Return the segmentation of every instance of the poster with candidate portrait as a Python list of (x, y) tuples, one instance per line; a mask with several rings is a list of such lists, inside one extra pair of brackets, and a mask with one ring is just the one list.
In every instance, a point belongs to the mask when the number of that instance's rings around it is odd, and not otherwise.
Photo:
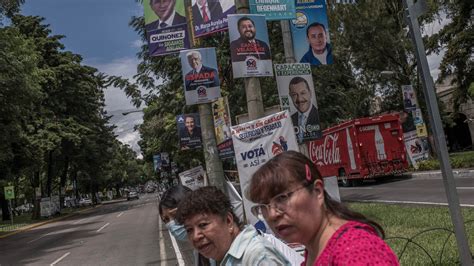
[(191, 6), (188, 6), (188, 13), (191, 15), (190, 19), (195, 37), (200, 37), (220, 31), (227, 30), (228, 26), (228, 20), (227, 15), (236, 13), (236, 9), (234, 1), (230, 0), (191, 0)]
[(151, 56), (158, 56), (177, 52), (180, 50), (190, 48), (190, 38), (184, 10), (184, 0), (143, 0), (146, 35), (149, 47), (149, 52)]
[(294, 19), (296, 18), (295, 9), (295, 0), (249, 0), (250, 13), (254, 14), (258, 14), (265, 15), (266, 20), (283, 20)]
[(205, 103), (209, 103), (215, 100), (221, 96), (220, 87), (220, 83), (216, 58), (215, 48), (200, 48), (202, 49), (185, 50), (180, 52), (180, 57), (182, 68), (182, 73), (185, 91), (185, 99), (187, 105), (191, 105)]
[[(283, 111), (245, 123), (231, 127), (232, 137), (236, 156), (236, 160), (240, 181), (241, 191), (246, 191), (252, 176), (261, 166), (275, 156), (285, 151), (292, 150), (297, 151), (299, 150), (288, 111)], [(254, 204), (247, 198), (244, 192), (244, 205), (246, 217), (251, 224), (255, 225), (258, 221), (256, 217), (249, 211)]]
[(233, 158), (234, 156), (234, 151), (232, 142), (231, 131), (230, 132), (231, 123), (229, 107), (227, 97), (221, 97), (212, 103), (212, 108), (214, 124), (217, 148), (220, 159)]
[(315, 93), (312, 76), (311, 66), (307, 63), (296, 63), (292, 64), (275, 64), (275, 72), (281, 106), (282, 110), (289, 110), (294, 129), (299, 143), (310, 140), (318, 139), (322, 137), (322, 132), (321, 132), (318, 108)]
[(409, 126), (408, 127), (413, 130), (413, 126), (416, 129), (418, 137), (427, 137), (427, 133), (426, 126), (423, 119), (421, 110), (419, 107), (415, 91), (412, 85), (402, 85), (402, 92), (403, 100), (404, 112), (406, 116), (410, 116), (412, 118), (411, 120), (407, 119), (404, 123), (413, 123), (409, 125), (405, 125), (405, 127)]
[(303, 0), (296, 0), (296, 19), (291, 21), (290, 25), (293, 41), (294, 52), (297, 63), (309, 63), (313, 66), (317, 66), (331, 64), (333, 63), (332, 47), (330, 41), (328, 20), (326, 10), (326, 4), (325, 0), (315, 0), (310, 2)]
[(198, 167), (193, 168), (183, 172), (179, 173), (179, 177), (182, 185), (187, 187), (191, 189), (191, 190), (195, 190), (199, 188), (207, 185), (207, 176), (202, 166), (198, 166)]
[(273, 76), (272, 63), (266, 21), (264, 15), (242, 14), (237, 15), (229, 15), (229, 34), (231, 55), (233, 74), (234, 78), (269, 76)]
[(178, 132), (180, 147), (181, 150), (184, 150), (200, 148), (202, 147), (201, 134), (200, 119), (198, 113), (187, 114), (179, 115), (176, 117)]

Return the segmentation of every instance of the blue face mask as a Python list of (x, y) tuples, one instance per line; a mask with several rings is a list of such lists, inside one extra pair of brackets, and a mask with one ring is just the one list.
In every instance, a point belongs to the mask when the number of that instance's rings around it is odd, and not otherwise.
[(165, 225), (171, 233), (177, 240), (182, 241), (186, 241), (187, 239), (187, 233), (185, 227), (184, 229), (184, 225), (180, 225), (178, 224), (173, 220), (172, 220), (166, 224)]

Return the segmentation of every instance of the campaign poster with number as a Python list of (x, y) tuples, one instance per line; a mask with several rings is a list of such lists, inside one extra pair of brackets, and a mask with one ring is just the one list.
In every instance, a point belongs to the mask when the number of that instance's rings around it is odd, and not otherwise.
[(191, 105), (205, 103), (209, 103), (215, 100), (221, 96), (220, 87), (220, 83), (216, 58), (215, 48), (200, 48), (202, 49), (185, 50), (180, 52), (180, 57), (182, 68), (182, 73), (185, 91), (185, 99), (187, 105)]
[(326, 4), (325, 0), (316, 0), (312, 1), (296, 0), (296, 18), (291, 21), (290, 25), (293, 41), (294, 52), (296, 61), (300, 63), (309, 63), (313, 66), (317, 66), (331, 64), (333, 63), (332, 47), (330, 41), (328, 19), (326, 9)]
[(220, 159), (230, 158), (234, 158), (234, 150), (232, 142), (231, 129), (230, 131), (231, 123), (230, 114), (228, 102), (227, 97), (221, 97), (216, 101), (212, 103), (212, 108), (214, 123), (215, 132), (217, 148), (219, 155)]
[(294, 19), (296, 18), (295, 7), (295, 0), (249, 0), (250, 13), (254, 14), (258, 14), (265, 15), (266, 20), (283, 20)]
[(151, 56), (158, 56), (177, 52), (180, 50), (190, 48), (190, 38), (184, 10), (184, 0), (144, 0), (143, 3), (145, 23), (146, 34), (149, 47), (149, 52)]
[(296, 63), (292, 64), (275, 64), (275, 71), (278, 90), (282, 110), (289, 110), (296, 135), (299, 143), (310, 140), (318, 139), (322, 137), (319, 116), (314, 87), (312, 76), (311, 66), (306, 63)]
[(184, 150), (200, 148), (202, 147), (200, 120), (198, 113), (187, 114), (179, 115), (176, 117), (178, 132), (180, 147), (181, 150)]
[(207, 180), (206, 174), (202, 166), (198, 166), (198, 167), (193, 168), (183, 172), (179, 173), (181, 184), (193, 190), (195, 190), (199, 188), (207, 185)]
[(231, 55), (233, 74), (234, 78), (266, 76), (273, 76), (271, 53), (269, 43), (266, 20), (264, 15), (242, 14), (237, 15), (229, 15), (229, 34)]
[[(282, 111), (259, 119), (231, 127), (232, 137), (236, 156), (236, 160), (240, 181), (241, 191), (246, 191), (253, 173), (259, 169), (259, 167), (275, 156), (285, 151), (292, 150), (299, 151), (290, 116), (288, 111)], [(248, 200), (244, 192), (244, 200), (245, 212), (248, 222), (255, 225), (259, 220), (251, 213), (250, 209), (254, 204)]]
[(236, 9), (235, 4), (233, 0), (191, 0), (191, 6), (188, 6), (188, 12), (191, 16), (190, 21), (192, 21), (192, 26), (194, 33), (194, 37), (199, 37), (228, 29), (228, 20), (227, 16), (230, 14), (236, 14)]

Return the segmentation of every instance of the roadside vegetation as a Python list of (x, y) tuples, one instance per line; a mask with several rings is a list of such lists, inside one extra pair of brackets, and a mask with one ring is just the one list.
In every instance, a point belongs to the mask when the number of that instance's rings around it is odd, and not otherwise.
[[(418, 206), (410, 205), (383, 204), (367, 203), (350, 203), (350, 208), (366, 215), (380, 224), (384, 228), (386, 236), (386, 241), (392, 248), (399, 258), (401, 265), (459, 265), (459, 257), (453, 227), (447, 207)], [(474, 208), (463, 208), (462, 210), (466, 231), (469, 238), (470, 248), (471, 252), (474, 253)]]
[[(474, 166), (474, 151), (466, 151), (468, 152), (464, 152), (452, 153), (450, 155), (450, 160), (452, 168), (473, 168)], [(434, 158), (432, 159), (420, 162), (419, 165), (418, 171), (435, 170), (441, 169), (440, 168), (440, 164), (438, 159)]]

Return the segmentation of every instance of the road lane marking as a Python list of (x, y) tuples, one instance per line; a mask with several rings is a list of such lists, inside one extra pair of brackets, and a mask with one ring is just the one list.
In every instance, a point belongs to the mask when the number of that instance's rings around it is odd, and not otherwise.
[(102, 227), (97, 230), (97, 232), (99, 232), (110, 224), (111, 223), (106, 223), (106, 224), (102, 226)]
[(117, 217), (117, 218), (121, 216), (124, 212), (119, 213), (116, 217)]
[(458, 189), (474, 189), (474, 187), (455, 187)]
[(44, 234), (41, 236), (26, 243), (31, 243), (43, 238), (44, 237), (57, 234), (73, 232), (76, 230), (73, 228), (69, 228), (71, 229), (65, 229), (57, 231), (49, 232), (51, 233)]
[(52, 263), (50, 264), (51, 266), (55, 265), (61, 261), (62, 260), (69, 255), (70, 255), (70, 252), (65, 253), (63, 256), (62, 256)]
[(41, 236), (26, 243), (28, 243), (28, 244), (36, 241), (44, 237), (48, 236), (48, 234), (45, 234)]
[(160, 257), (161, 261), (160, 265), (166, 265), (166, 254), (164, 246), (164, 237), (162, 229), (162, 223), (160, 218), (159, 221), (159, 229), (158, 227), (159, 235), (159, 239)]
[(90, 219), (88, 218), (85, 218), (78, 220), (73, 223), (73, 224), (77, 224), (81, 222)]
[[(448, 206), (448, 203), (443, 203), (427, 202), (407, 201), (386, 200), (385, 200), (349, 200), (352, 202), (358, 202), (377, 203), (387, 203), (406, 204), (412, 204), (429, 205), (444, 206)], [(474, 207), (474, 204), (460, 204), (461, 207)]]
[(185, 266), (185, 263), (181, 253), (177, 244), (176, 240), (172, 235), (170, 231), (168, 231), (172, 242), (172, 245), (174, 249), (178, 263), (179, 266)]

